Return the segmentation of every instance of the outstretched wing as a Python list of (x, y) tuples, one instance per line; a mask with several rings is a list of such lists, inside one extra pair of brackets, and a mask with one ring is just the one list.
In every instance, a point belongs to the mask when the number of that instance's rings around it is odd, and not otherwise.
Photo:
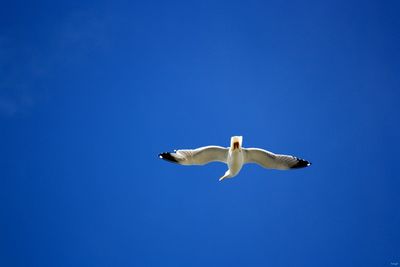
[(216, 146), (207, 146), (191, 150), (187, 149), (177, 150), (173, 153), (167, 152), (159, 154), (160, 158), (171, 162), (183, 165), (203, 165), (214, 161), (227, 163), (227, 157), (229, 149), (224, 147)]
[(255, 163), (265, 168), (284, 170), (290, 169), (307, 167), (311, 165), (311, 163), (307, 161), (293, 156), (287, 155), (274, 154), (274, 153), (262, 149), (254, 148), (248, 148), (244, 150), (244, 163)]

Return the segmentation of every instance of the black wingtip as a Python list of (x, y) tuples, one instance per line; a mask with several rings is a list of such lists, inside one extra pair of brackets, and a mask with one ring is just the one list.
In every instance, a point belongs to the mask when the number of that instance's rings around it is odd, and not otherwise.
[(170, 162), (174, 163), (178, 163), (179, 162), (175, 159), (176, 158), (172, 156), (171, 153), (167, 152), (163, 152), (165, 153), (161, 153), (158, 155), (160, 159), (163, 159)]
[(298, 158), (296, 158), (298, 161), (295, 165), (291, 167), (293, 169), (302, 168), (310, 166), (312, 163), (306, 160)]

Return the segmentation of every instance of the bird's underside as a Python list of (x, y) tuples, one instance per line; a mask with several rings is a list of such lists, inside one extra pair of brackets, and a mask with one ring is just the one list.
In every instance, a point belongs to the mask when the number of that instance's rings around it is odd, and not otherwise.
[(160, 158), (170, 162), (182, 165), (203, 165), (212, 162), (222, 162), (227, 164), (229, 168), (225, 174), (220, 180), (227, 178), (231, 178), (237, 175), (244, 164), (251, 163), (257, 164), (265, 168), (283, 170), (303, 168), (312, 165), (309, 161), (293, 156), (287, 155), (276, 154), (269, 151), (257, 148), (242, 148), (242, 137), (238, 136), (231, 137), (231, 147), (211, 146), (207, 146), (194, 149), (185, 149), (177, 150), (174, 152), (166, 152), (159, 154)]

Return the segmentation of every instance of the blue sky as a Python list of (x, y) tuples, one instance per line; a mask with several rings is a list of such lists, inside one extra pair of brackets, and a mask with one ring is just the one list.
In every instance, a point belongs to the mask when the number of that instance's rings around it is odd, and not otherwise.
[[(399, 1), (174, 1), (66, 2), (38, 1), (29, 3), (15, 1), (2, 4), (0, 18), (0, 266), (392, 266), (400, 261), (400, 209), (398, 162), (399, 138), (400, 38)], [(260, 147), (279, 153), (292, 154), (314, 162), (310, 168), (284, 172), (263, 169), (254, 165), (246, 165), (238, 177), (220, 183), (218, 179), (226, 170), (226, 165), (215, 163), (203, 167), (171, 165), (157, 158), (158, 153), (178, 148), (193, 148), (211, 144), (228, 146), (231, 135), (244, 135), (244, 147)]]

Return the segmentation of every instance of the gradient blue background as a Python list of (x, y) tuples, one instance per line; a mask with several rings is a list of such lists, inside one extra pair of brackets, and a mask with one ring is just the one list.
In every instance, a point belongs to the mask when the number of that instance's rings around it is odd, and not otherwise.
[[(330, 1), (189, 1), (94, 2), (15, 1), (3, 2), (0, 11), (0, 266), (355, 266), (393, 266), (400, 261), (399, 128), (400, 98), (400, 1)], [(310, 168), (287, 172), (266, 170), (254, 165), (246, 165), (238, 177), (221, 183), (217, 180), (226, 170), (226, 165), (215, 163), (202, 167), (189, 167), (170, 164), (157, 158), (158, 153), (178, 148), (193, 148), (211, 144), (228, 146), (231, 135), (243, 135), (245, 147), (260, 147), (279, 153), (292, 154), (314, 162)]]

